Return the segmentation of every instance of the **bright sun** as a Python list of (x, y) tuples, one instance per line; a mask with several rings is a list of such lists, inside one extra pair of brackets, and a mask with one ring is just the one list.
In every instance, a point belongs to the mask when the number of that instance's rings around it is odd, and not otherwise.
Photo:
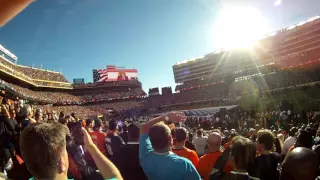
[(235, 48), (249, 48), (253, 46), (256, 41), (264, 35), (267, 31), (267, 25), (265, 20), (257, 9), (246, 7), (229, 7), (221, 10), (219, 14), (218, 18), (214, 26), (214, 38), (215, 42), (219, 48), (228, 48), (226, 49)]

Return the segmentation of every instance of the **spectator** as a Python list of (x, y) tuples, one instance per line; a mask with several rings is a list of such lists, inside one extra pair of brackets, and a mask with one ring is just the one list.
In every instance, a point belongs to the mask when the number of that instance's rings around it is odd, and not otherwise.
[(39, 108), (37, 108), (34, 115), (35, 117), (36, 122), (38, 122), (42, 121), (43, 117), (43, 113), (41, 109)]
[(251, 174), (252, 175), (261, 179), (262, 180), (279, 179), (279, 174), (277, 170), (278, 164), (279, 162), (280, 164), (280, 155), (276, 152), (272, 152), (274, 143), (276, 138), (275, 137), (273, 133), (269, 130), (259, 130), (257, 134), (257, 144), (256, 146), (259, 153), (259, 156), (255, 158), (254, 164), (253, 167)]
[(209, 176), (213, 167), (214, 167), (216, 160), (219, 158), (223, 151), (221, 149), (221, 144), (222, 138), (220, 134), (215, 132), (212, 132), (208, 137), (207, 143), (208, 149), (208, 153), (201, 157), (199, 161), (198, 167), (197, 169), (199, 173), (204, 180), (209, 180)]
[(27, 125), (32, 124), (37, 122), (32, 118), (32, 109), (29, 105), (25, 105), (21, 110), (22, 117), (23, 119), (21, 123), (21, 130), (23, 130)]
[(207, 137), (203, 135), (203, 131), (204, 130), (200, 129), (198, 130), (197, 130), (196, 134), (193, 139), (192, 143), (195, 145), (196, 151), (199, 157), (205, 154), (204, 150), (207, 143)]
[(313, 139), (311, 129), (307, 127), (308, 128), (301, 128), (297, 136), (297, 139), (294, 146), (292, 146), (289, 150), (290, 153), (294, 148), (299, 147), (303, 147), (311, 149), (313, 144)]
[(185, 147), (185, 143), (187, 140), (187, 132), (185, 128), (175, 128), (176, 130), (175, 129), (176, 142), (172, 149), (173, 152), (179, 156), (184, 157), (190, 160), (196, 168), (198, 165), (199, 159), (195, 151), (189, 149)]
[(281, 167), (280, 180), (315, 180), (317, 177), (319, 169), (319, 158), (317, 154), (311, 150), (303, 147), (297, 147), (289, 153), (288, 154), (285, 158), (283, 162)]
[(139, 150), (139, 155), (140, 163), (149, 180), (150, 179), (170, 179), (179, 180), (186, 179), (199, 180), (201, 179), (193, 164), (186, 158), (180, 157), (170, 151), (172, 143), (171, 131), (168, 126), (160, 122), (169, 120), (174, 123), (176, 123), (186, 120), (185, 114), (181, 113), (172, 112), (165, 116), (157, 117), (143, 124), (140, 130), (140, 136), (139, 141), (140, 145)]
[(276, 153), (281, 154), (283, 147), (282, 141), (277, 137), (277, 139), (276, 137), (274, 143), (275, 149), (274, 147), (275, 151), (276, 152), (278, 152)]
[(192, 143), (193, 136), (192, 133), (188, 133), (188, 138), (186, 142), (185, 143), (185, 147), (191, 150), (195, 151), (196, 150), (194, 145)]
[(94, 143), (103, 154), (106, 154), (105, 143), (105, 141), (106, 133), (105, 133), (101, 131), (102, 121), (100, 119), (96, 119), (95, 118), (94, 123), (93, 131), (89, 132), (90, 136), (91, 136), (92, 140)]
[(113, 120), (112, 119), (109, 123), (109, 130), (105, 140), (106, 144), (106, 148), (108, 157), (113, 161), (113, 155), (119, 152), (119, 149), (125, 144), (120, 136), (117, 135), (117, 131), (118, 127), (117, 121)]
[(224, 174), (223, 180), (245, 180), (243, 179), (250, 180), (258, 180), (258, 178), (256, 178), (249, 176), (248, 172), (248, 168), (252, 166), (256, 154), (256, 150), (251, 140), (240, 136), (236, 136), (232, 141), (231, 156), (231, 161), (233, 165), (233, 171), (225, 175)]
[(93, 131), (92, 130), (93, 125), (92, 120), (93, 119), (87, 119), (86, 121), (86, 125), (85, 129), (89, 132)]
[(294, 127), (290, 129), (289, 133), (289, 137), (285, 140), (282, 151), (282, 154), (287, 154), (289, 150), (293, 145), (294, 147), (294, 145), (296, 141), (295, 135), (297, 131), (298, 130)]
[[(63, 124), (52, 122), (54, 123), (39, 123), (30, 125), (25, 128), (21, 135), (21, 140), (20, 145), (23, 158), (24, 159), (28, 169), (34, 177), (34, 179), (60, 179), (65, 180), (68, 178), (67, 175), (69, 165), (68, 156), (66, 148), (66, 137), (69, 132), (66, 126), (61, 125)], [(122, 179), (121, 175), (117, 169), (98, 149), (94, 144), (89, 134), (84, 129), (82, 130), (84, 141), (85, 147), (89, 152), (93, 158), (100, 172), (105, 179), (109, 179), (113, 178)]]
[(62, 110), (59, 114), (59, 116), (58, 120), (63, 119), (64, 119), (65, 115), (63, 111)]
[(120, 136), (127, 145), (128, 139), (128, 128), (126, 124), (123, 124), (122, 129), (122, 134), (121, 132)]
[(147, 180), (147, 178), (142, 168), (139, 163), (139, 128), (138, 126), (134, 124), (130, 124), (128, 128), (128, 142), (125, 146), (121, 147), (119, 153), (115, 155), (116, 157), (114, 158), (117, 166), (125, 180)]

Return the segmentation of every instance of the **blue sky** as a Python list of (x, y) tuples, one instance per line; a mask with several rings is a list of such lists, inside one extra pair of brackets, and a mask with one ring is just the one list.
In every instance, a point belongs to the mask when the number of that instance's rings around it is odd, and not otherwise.
[(319, 14), (320, 0), (282, 0), (281, 6), (275, 7), (272, 0), (136, 0), (37, 0), (9, 23), (0, 29), (0, 43), (12, 52), (19, 58), (18, 64), (40, 67), (41, 63), (43, 68), (59, 71), (61, 70), (70, 82), (75, 78), (85, 78), (86, 82), (92, 81), (92, 68), (103, 68), (107, 65), (115, 65), (138, 69), (139, 79), (143, 84), (145, 90), (152, 87), (174, 86), (174, 81), (172, 69), (172, 65), (179, 61), (204, 55), (215, 50), (218, 46), (212, 37), (212, 27), (221, 6), (234, 5), (235, 3), (254, 7), (260, 10), (263, 15), (268, 21), (270, 30), (278, 29), (307, 18)]

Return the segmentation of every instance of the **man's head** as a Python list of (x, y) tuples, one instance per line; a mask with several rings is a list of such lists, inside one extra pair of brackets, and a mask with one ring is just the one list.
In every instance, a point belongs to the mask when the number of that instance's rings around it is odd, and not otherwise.
[(256, 149), (254, 146), (254, 145), (250, 139), (242, 137), (243, 136), (236, 136), (232, 141), (232, 147), (231, 151), (232, 163), (234, 167), (235, 170), (247, 170), (248, 166), (254, 161), (256, 154)]
[(312, 137), (312, 133), (310, 128), (304, 128), (300, 129), (300, 130), (298, 134), (297, 139), (297, 140), (295, 144), (295, 147), (304, 147), (309, 148), (311, 149), (313, 141)]
[(257, 137), (257, 146), (256, 146), (258, 151), (260, 151), (260, 152), (264, 150), (271, 151), (273, 149), (275, 138), (274, 133), (269, 130), (260, 130), (259, 132), (258, 130)]
[(116, 120), (113, 120), (109, 121), (109, 130), (112, 131), (116, 131), (118, 127), (117, 121)]
[(297, 132), (297, 128), (293, 127), (292, 127), (289, 132), (289, 136), (290, 136), (294, 137)]
[(59, 114), (59, 119), (63, 119), (65, 116), (64, 112), (62, 110)]
[(41, 109), (39, 107), (37, 110), (36, 108), (35, 114), (35, 118), (37, 122), (41, 121), (43, 117), (43, 113)]
[(128, 127), (128, 140), (131, 141), (138, 141), (139, 139), (140, 134), (140, 130), (138, 126), (134, 124), (130, 124)]
[(179, 143), (185, 143), (185, 142), (187, 139), (187, 130), (184, 128), (175, 128), (175, 138), (178, 144)]
[(87, 119), (86, 122), (86, 127), (91, 128), (93, 127), (93, 125), (92, 121), (93, 123), (92, 119)]
[(27, 105), (25, 105), (21, 110), (21, 114), (23, 118), (30, 118), (32, 115), (32, 110), (31, 106)]
[(197, 132), (196, 132), (198, 137), (201, 137), (203, 134), (203, 130), (202, 129), (198, 129)]
[(97, 118), (97, 119), (94, 120), (94, 125), (93, 130), (98, 131), (99, 131), (102, 126), (102, 121), (101, 120)]
[(68, 155), (66, 149), (66, 137), (69, 132), (67, 127), (59, 123), (54, 122), (52, 123), (40, 123), (32, 124), (26, 127), (23, 131), (20, 138), (20, 147), (22, 155), (28, 169), (33, 176), (38, 179), (46, 179), (51, 180), (56, 178), (56, 176), (61, 176), (62, 178), (66, 178), (68, 169)]
[(280, 176), (280, 180), (312, 180), (316, 179), (318, 173), (319, 167), (319, 158), (317, 154), (311, 150), (303, 147), (299, 147), (297, 148), (296, 148), (287, 155), (282, 164), (282, 167)]
[(154, 150), (159, 152), (168, 151), (171, 146), (172, 146), (172, 142), (171, 131), (169, 127), (163, 123), (160, 123), (153, 125), (154, 126), (150, 129), (149, 134), (150, 140)]
[(207, 144), (209, 149), (209, 151), (215, 151), (219, 150), (221, 145), (222, 139), (221, 135), (219, 133), (215, 132), (211, 133), (210, 133), (207, 140)]

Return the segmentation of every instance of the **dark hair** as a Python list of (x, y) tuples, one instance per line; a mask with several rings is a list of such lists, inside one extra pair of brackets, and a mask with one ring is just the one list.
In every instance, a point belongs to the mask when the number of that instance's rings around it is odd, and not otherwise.
[(150, 140), (152, 145), (155, 150), (162, 150), (168, 147), (169, 145), (168, 138), (171, 134), (170, 128), (166, 125), (162, 123), (158, 123), (158, 124), (153, 125), (149, 132), (149, 134)]
[(259, 130), (257, 134), (257, 140), (258, 142), (256, 143), (262, 144), (264, 145), (264, 149), (267, 150), (271, 151), (273, 148), (274, 143), (275, 141), (275, 137), (273, 133), (269, 130)]
[(59, 119), (62, 118), (64, 118), (65, 115), (63, 111), (61, 111), (59, 115)]
[(134, 124), (130, 124), (128, 127), (128, 138), (131, 139), (139, 139), (140, 131), (140, 130), (138, 126)]
[(294, 137), (297, 132), (297, 128), (293, 127), (292, 127), (289, 132), (289, 136), (290, 136)]
[(70, 116), (67, 116), (63, 118), (58, 120), (58, 122), (64, 125), (67, 125), (68, 122), (67, 121), (68, 118), (69, 120)]
[(280, 154), (281, 154), (282, 146), (281, 148), (281, 143), (279, 138), (275, 138), (274, 144), (275, 146), (275, 152), (279, 153)]
[(90, 125), (91, 123), (92, 125), (92, 119), (86, 119), (86, 126)]
[(54, 122), (52, 123), (38, 123), (32, 124), (26, 127), (23, 131), (21, 135), (20, 147), (23, 159), (28, 169), (33, 176), (38, 179), (54, 179), (58, 170), (58, 164), (61, 154), (66, 147), (66, 137), (69, 131), (67, 127), (59, 123)]
[(311, 148), (312, 144), (312, 133), (310, 128), (306, 128), (304, 129), (300, 129), (298, 136), (297, 135), (296, 147), (300, 147)]
[(201, 136), (203, 134), (202, 129), (198, 129), (196, 133), (197, 133), (198, 136)]
[(93, 129), (95, 130), (99, 130), (99, 129), (102, 125), (102, 121), (101, 120), (97, 118), (97, 119), (94, 120), (94, 125)]
[(187, 138), (187, 132), (185, 128), (176, 128), (176, 138), (177, 142), (185, 141)]
[(109, 130), (113, 130), (112, 131), (117, 129), (117, 121), (116, 120), (113, 120), (109, 121)]
[(235, 164), (236, 168), (239, 170), (247, 170), (250, 165), (252, 165), (256, 155), (256, 149), (254, 145), (250, 139), (242, 137), (243, 136), (237, 136), (233, 138), (232, 143), (231, 156), (233, 157)]

